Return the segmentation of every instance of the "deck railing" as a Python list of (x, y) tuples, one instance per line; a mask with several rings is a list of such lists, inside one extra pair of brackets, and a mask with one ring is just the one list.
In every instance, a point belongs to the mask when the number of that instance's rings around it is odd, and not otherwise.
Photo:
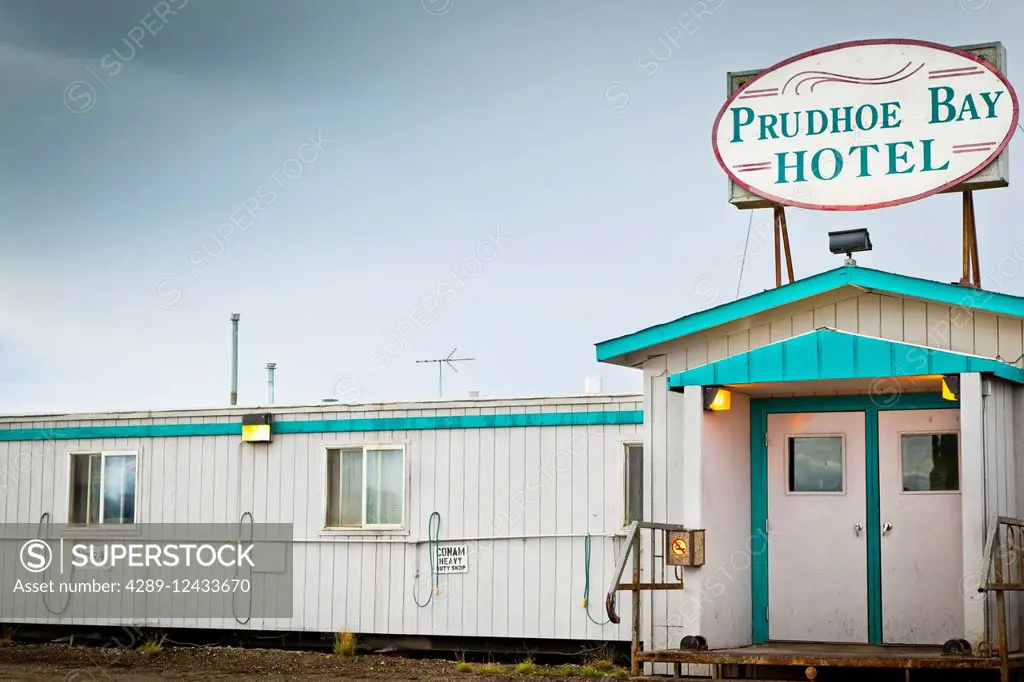
[(1006, 592), (1024, 592), (1024, 520), (999, 516), (990, 527), (985, 546), (983, 562), (983, 573), (978, 589), (981, 593), (994, 593), (996, 605), (996, 652), (1000, 661), (1001, 679), (1009, 679), (1010, 655), (1019, 651), (1019, 647), (1010, 652), (1007, 631), (1008, 626), (1006, 600)]
[[(641, 529), (655, 531), (687, 531), (686, 527), (681, 525), (653, 522), (633, 521), (630, 526), (628, 533), (616, 561), (615, 569), (606, 598), (606, 609), (608, 617), (612, 623), (619, 624), (620, 618), (616, 610), (617, 591), (630, 591), (632, 595), (632, 634), (631, 657), (631, 676), (639, 676), (640, 624), (640, 593), (644, 590), (683, 590), (682, 578), (678, 578), (676, 582), (665, 582), (665, 568), (662, 564), (662, 582), (655, 582), (657, 559), (652, 540), (652, 549), (649, 553), (651, 563), (649, 576), (651, 582), (641, 583)], [(630, 556), (633, 556), (631, 582), (621, 583), (622, 575)]]

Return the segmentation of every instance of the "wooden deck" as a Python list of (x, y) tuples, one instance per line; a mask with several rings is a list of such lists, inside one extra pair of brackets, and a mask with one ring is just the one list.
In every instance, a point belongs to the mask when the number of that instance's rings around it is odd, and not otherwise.
[[(770, 643), (737, 648), (704, 650), (659, 650), (640, 652), (638, 658), (643, 662), (719, 665), (748, 665), (782, 667), (795, 666), (867, 668), (912, 669), (998, 670), (1000, 666), (999, 657), (943, 655), (941, 647), (913, 646), (883, 646), (860, 644), (788, 643)], [(1024, 667), (1024, 655), (1016, 654), (1010, 657), (1010, 667)]]

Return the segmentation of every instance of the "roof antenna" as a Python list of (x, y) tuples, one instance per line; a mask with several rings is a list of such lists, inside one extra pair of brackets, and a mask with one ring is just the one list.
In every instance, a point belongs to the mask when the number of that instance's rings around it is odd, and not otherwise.
[(446, 363), (452, 370), (458, 372), (453, 363), (459, 362), (474, 361), (476, 358), (459, 358), (453, 357), (458, 349), (454, 347), (447, 357), (438, 359), (416, 360), (417, 364), (428, 363), (437, 363), (439, 372), (439, 398), (443, 398), (443, 367)]

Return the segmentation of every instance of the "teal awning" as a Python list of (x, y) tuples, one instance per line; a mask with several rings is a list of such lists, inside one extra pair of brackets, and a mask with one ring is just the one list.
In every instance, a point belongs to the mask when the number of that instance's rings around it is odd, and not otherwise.
[(999, 360), (935, 349), (823, 328), (671, 375), (668, 381), (669, 390), (675, 390), (690, 385), (720, 385), (916, 376), (933, 374), (988, 373), (1024, 385), (1024, 370)]

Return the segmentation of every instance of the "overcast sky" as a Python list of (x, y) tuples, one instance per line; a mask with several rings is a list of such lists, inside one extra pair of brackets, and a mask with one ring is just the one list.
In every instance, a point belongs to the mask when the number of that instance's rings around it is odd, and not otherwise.
[[(640, 372), (596, 364), (593, 343), (735, 298), (748, 214), (726, 202), (726, 178), (712, 155), (709, 131), (725, 95), (725, 72), (767, 66), (807, 49), (853, 39), (902, 36), (958, 45), (1001, 40), (1009, 52), (1009, 76), (1024, 72), (1024, 4), (1018, 0), (771, 0), (422, 0), (169, 0), (40, 1), (0, 1), (0, 118), (6, 133), (0, 140), (0, 412), (224, 406), (229, 398), (230, 313), (241, 313), (240, 403), (257, 404), (265, 397), (265, 362), (278, 362), (278, 403), (436, 398), (437, 368), (414, 361), (457, 353), (476, 359), (445, 375), (445, 396), (579, 393), (587, 375), (600, 375), (607, 391), (640, 391)], [(858, 257), (862, 265), (951, 282), (960, 276), (960, 197), (947, 195), (877, 212), (836, 214), (790, 211), (789, 222), (798, 278), (842, 264), (826, 247), (828, 230), (867, 226), (876, 250)], [(987, 286), (1024, 296), (1024, 275), (1017, 274), (1024, 182), (1024, 134), (1011, 143), (1017, 185), (976, 195), (982, 270)], [(758, 211), (741, 289), (744, 296), (774, 284), (768, 211)]]

